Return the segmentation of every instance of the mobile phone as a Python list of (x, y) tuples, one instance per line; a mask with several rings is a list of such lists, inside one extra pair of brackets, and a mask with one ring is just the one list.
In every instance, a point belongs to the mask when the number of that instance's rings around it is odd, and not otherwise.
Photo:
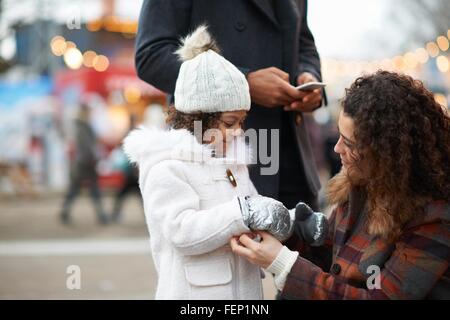
[(296, 87), (297, 90), (306, 91), (311, 91), (317, 89), (322, 88), (326, 86), (326, 84), (322, 82), (309, 82), (307, 83), (306, 83)]

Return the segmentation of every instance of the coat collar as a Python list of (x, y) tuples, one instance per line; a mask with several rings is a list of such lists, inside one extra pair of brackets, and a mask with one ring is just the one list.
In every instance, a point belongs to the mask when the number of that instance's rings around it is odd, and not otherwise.
[(173, 129), (165, 130), (154, 128), (147, 128), (142, 126), (132, 131), (125, 139), (123, 146), (125, 153), (131, 161), (140, 165), (144, 164), (150, 167), (164, 160), (179, 160), (187, 162), (205, 163), (214, 165), (227, 164), (252, 164), (253, 159), (251, 149), (246, 143), (244, 137), (237, 138), (228, 145), (226, 157), (215, 157), (213, 153), (213, 148), (207, 145), (199, 143), (194, 135), (185, 129)]
[(357, 222), (361, 220), (362, 216), (363, 215), (367, 214), (366, 197), (365, 193), (362, 189), (358, 188), (352, 188), (350, 192), (348, 200), (345, 206), (344, 214), (341, 216), (339, 221), (336, 221), (336, 227), (335, 234), (336, 236), (334, 250), (335, 255), (339, 252), (340, 248), (344, 246), (358, 226)]
[(294, 0), (274, 0), (274, 9), (271, 5), (268, 0), (249, 0), (252, 4), (256, 6), (259, 11), (269, 19), (275, 27), (284, 29), (288, 29), (294, 25), (294, 27), (300, 16), (299, 10), (297, 5)]
[[(274, 26), (279, 27), (279, 23), (278, 22), (274, 11), (268, 0), (248, 0), (252, 3), (260, 10), (260, 12), (264, 14), (274, 25)], [(281, 1), (285, 1), (283, 0), (275, 0), (275, 2)]]

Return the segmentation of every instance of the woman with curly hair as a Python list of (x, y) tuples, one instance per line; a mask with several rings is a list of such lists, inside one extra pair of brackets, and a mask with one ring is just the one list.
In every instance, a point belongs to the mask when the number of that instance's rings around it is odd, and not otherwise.
[(329, 203), (336, 206), (329, 219), (329, 237), (323, 246), (315, 247), (308, 245), (295, 234), (286, 245), (296, 251), (291, 251), (270, 235), (262, 232), (263, 241), (258, 244), (245, 235), (231, 241), (233, 251), (273, 273), (275, 281), (283, 299), (450, 299), (450, 116), (433, 98), (432, 93), (425, 88), (422, 83), (408, 76), (384, 71), (380, 71), (374, 74), (358, 78), (346, 92), (338, 122), (340, 138), (334, 149), (341, 156), (342, 170), (328, 184)]

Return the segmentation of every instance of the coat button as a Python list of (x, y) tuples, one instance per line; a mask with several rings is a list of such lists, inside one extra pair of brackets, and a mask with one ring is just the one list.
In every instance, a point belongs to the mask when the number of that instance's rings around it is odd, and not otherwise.
[(297, 126), (298, 126), (300, 125), (302, 121), (302, 117), (301, 114), (296, 114), (295, 121)]
[(235, 24), (235, 26), (236, 30), (241, 31), (242, 31), (246, 28), (246, 24), (245, 23), (241, 21), (237, 21)]
[(335, 263), (336, 264), (333, 264), (331, 268), (331, 272), (336, 275), (338, 275), (341, 271), (341, 266), (339, 264)]

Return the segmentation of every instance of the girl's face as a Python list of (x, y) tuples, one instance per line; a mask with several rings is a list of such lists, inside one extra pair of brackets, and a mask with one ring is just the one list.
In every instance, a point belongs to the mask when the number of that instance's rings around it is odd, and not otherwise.
[(227, 144), (234, 139), (234, 138), (243, 134), (243, 124), (245, 119), (247, 115), (247, 111), (243, 110), (239, 110), (237, 111), (223, 112), (218, 122), (218, 132), (210, 139), (206, 139), (206, 143), (211, 143), (216, 150), (218, 154), (225, 154), (227, 149)]
[(365, 163), (361, 154), (356, 148), (356, 144), (354, 134), (354, 122), (352, 118), (341, 111), (339, 117), (338, 124), (338, 128), (340, 136), (339, 139), (334, 148), (334, 151), (339, 154), (341, 161), (342, 166), (342, 170), (352, 178), (359, 180), (364, 178), (366, 170), (365, 169)]

